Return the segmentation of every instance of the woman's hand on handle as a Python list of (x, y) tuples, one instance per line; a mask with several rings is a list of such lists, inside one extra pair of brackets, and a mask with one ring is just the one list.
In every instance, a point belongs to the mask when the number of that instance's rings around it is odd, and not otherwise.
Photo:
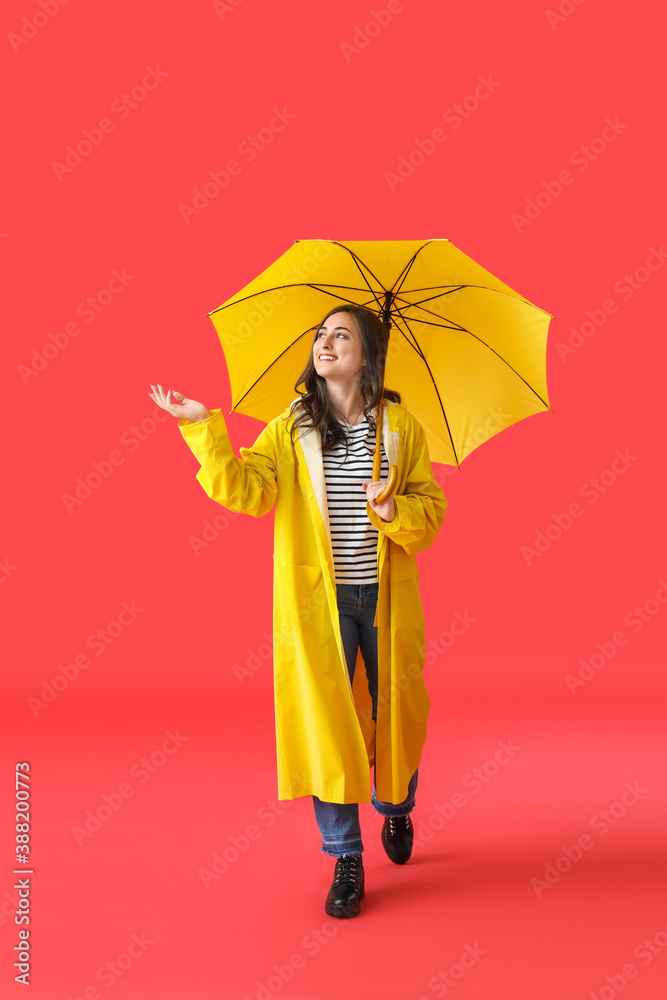
[(179, 419), (186, 419), (193, 422), (198, 422), (209, 417), (210, 413), (202, 403), (189, 399), (173, 389), (166, 392), (160, 384), (151, 385), (152, 392), (148, 394), (158, 405)]
[(375, 498), (383, 493), (387, 484), (385, 481), (374, 481), (369, 483), (362, 483), (362, 486), (366, 491), (367, 500), (371, 507), (380, 517), (384, 521), (389, 522), (393, 521), (396, 511), (396, 506), (394, 500), (393, 495), (389, 496), (384, 502), (377, 503)]

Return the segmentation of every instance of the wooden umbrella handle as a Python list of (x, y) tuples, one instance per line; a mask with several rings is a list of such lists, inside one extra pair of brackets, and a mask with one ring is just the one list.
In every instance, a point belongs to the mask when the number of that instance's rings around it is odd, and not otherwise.
[(375, 503), (380, 503), (389, 498), (393, 493), (398, 482), (398, 473), (397, 466), (391, 465), (387, 485), (383, 491), (375, 499)]
[[(373, 481), (379, 481), (381, 472), (381, 454), (380, 450), (381, 442), (383, 398), (381, 398), (378, 410), (376, 426), (376, 439), (373, 463)], [(396, 487), (398, 480), (398, 475), (397, 466), (391, 465), (387, 485), (383, 491), (375, 499), (375, 503), (380, 503), (389, 498), (393, 493)]]
[(381, 397), (376, 420), (376, 438), (372, 472), (372, 477), (373, 481), (379, 481), (381, 470), (381, 455), (380, 448), (381, 444), (382, 422), (383, 400)]

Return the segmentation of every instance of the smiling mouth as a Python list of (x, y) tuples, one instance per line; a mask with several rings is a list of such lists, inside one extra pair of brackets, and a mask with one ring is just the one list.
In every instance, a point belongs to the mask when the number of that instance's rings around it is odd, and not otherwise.
[(318, 354), (318, 359), (322, 361), (337, 360), (337, 356), (330, 354), (320, 354), (319, 356)]

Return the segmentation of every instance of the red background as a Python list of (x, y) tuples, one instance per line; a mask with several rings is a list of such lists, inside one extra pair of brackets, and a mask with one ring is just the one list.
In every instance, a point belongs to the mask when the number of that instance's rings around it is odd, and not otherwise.
[[(658, 1), (560, 3), (528, 2), (405, 0), (380, 31), (363, 29), (385, 3), (246, 0), (230, 3), (72, 2), (43, 17), (39, 3), (12, 1), (3, 5), (5, 173), (1, 247), (5, 272), (5, 526), (1, 596), (6, 623), (2, 734), (0, 969), (3, 995), (22, 995), (14, 977), (14, 764), (28, 760), (32, 776), (32, 998), (92, 996), (202, 1000), (263, 997), (422, 1000), (454, 991), (458, 1000), (497, 997), (658, 999), (667, 974), (664, 874), (664, 626), (667, 571), (663, 533), (664, 332), (660, 314), (665, 275), (644, 265), (667, 236), (664, 209), (664, 33)], [(237, 517), (196, 555), (191, 542), (219, 512), (194, 479), (198, 467), (171, 417), (158, 423), (148, 384), (156, 381), (228, 413), (230, 396), (224, 358), (207, 314), (301, 238), (445, 238), (553, 315), (548, 350), (550, 413), (533, 416), (481, 446), (457, 471), (436, 465), (449, 502), (445, 528), (419, 562), (428, 641), (447, 631), (457, 612), (475, 621), (425, 669), (432, 707), (414, 818), (424, 837), (404, 869), (392, 866), (380, 847), (378, 818), (362, 804), (367, 896), (357, 920), (331, 922), (322, 908), (334, 863), (322, 855), (310, 799), (276, 803), (272, 673), (264, 642), (271, 629), (272, 520)], [(239, 174), (188, 223), (179, 208), (232, 158), (243, 163)], [(393, 191), (385, 176), (439, 126), (448, 138)], [(250, 163), (238, 145), (267, 125), (278, 107), (295, 116)], [(105, 117), (114, 126), (78, 165), (58, 174), (54, 165)], [(530, 884), (586, 833), (594, 843), (541, 893)], [(88, 324), (76, 307), (108, 286), (115, 268), (132, 278)], [(137, 617), (97, 656), (86, 643), (134, 600)], [(87, 651), (90, 663), (47, 705), (31, 709), (64, 666)], [(474, 793), (466, 775), (494, 758), (500, 740), (521, 749)], [(442, 117), (491, 75), (496, 88), (455, 128)], [(583, 513), (531, 559), (524, 550), (575, 501)], [(64, 497), (115, 451), (111, 474), (68, 512)], [(167, 75), (122, 117), (111, 108), (143, 80), (149, 66)], [(262, 424), (234, 414), (226, 419), (234, 447), (252, 444)], [(558, 349), (611, 299), (616, 309), (568, 354)], [(117, 808), (79, 846), (75, 833), (107, 795)], [(607, 117), (624, 127), (581, 168), (579, 149), (601, 136)], [(153, 942), (105, 979), (96, 972), (127, 951), (133, 933)], [(565, 681), (597, 652), (599, 669), (573, 692)], [(206, 888), (200, 875), (224, 849), (233, 863)], [(465, 789), (466, 805), (443, 825), (436, 807)], [(590, 483), (610, 469), (617, 450), (632, 455), (623, 473), (606, 473), (604, 492)], [(167, 730), (181, 735), (178, 752), (160, 754)], [(532, 222), (514, 224), (547, 184)], [(468, 968), (456, 964), (467, 946), (484, 954)], [(81, 332), (42, 352), (77, 319)], [(617, 802), (604, 835), (593, 818)], [(557, 175), (569, 169), (573, 180), (555, 196)], [(618, 806), (628, 782), (644, 790)], [(623, 619), (646, 604), (640, 628)], [(240, 685), (233, 666), (256, 665)], [(151, 774), (137, 764), (154, 754)]]

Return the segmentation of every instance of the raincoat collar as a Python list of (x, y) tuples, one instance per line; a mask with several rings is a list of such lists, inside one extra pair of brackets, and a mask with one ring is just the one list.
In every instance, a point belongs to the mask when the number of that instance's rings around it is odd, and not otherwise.
[[(301, 402), (301, 395), (294, 398), (289, 405), (289, 408), (292, 409)], [(374, 405), (369, 411), (370, 414), (374, 419), (377, 415), (378, 411), (378, 407)], [(394, 404), (387, 400), (382, 410), (386, 412), (386, 407)]]

